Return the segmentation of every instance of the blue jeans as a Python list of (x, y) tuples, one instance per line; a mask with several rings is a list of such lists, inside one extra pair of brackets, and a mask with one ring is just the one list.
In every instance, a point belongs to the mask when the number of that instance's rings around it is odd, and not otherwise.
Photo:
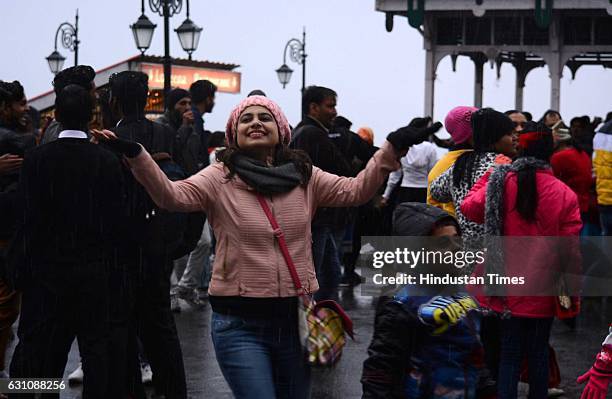
[(498, 399), (516, 399), (522, 359), (527, 355), (529, 374), (529, 399), (547, 399), (548, 381), (548, 345), (553, 318), (531, 318), (511, 317), (513, 318), (500, 320), (501, 328), (501, 349), (498, 379)]
[(602, 233), (603, 236), (612, 236), (612, 206), (603, 206), (599, 205), (599, 211)]
[(334, 231), (329, 227), (313, 227), (312, 232), (312, 242), (313, 260), (317, 278), (319, 285), (319, 290), (314, 296), (315, 300), (319, 301), (327, 299), (337, 299), (337, 291), (341, 278), (341, 269), (337, 246), (334, 237)]
[(305, 354), (299, 341), (297, 319), (265, 319), (247, 318), (213, 312), (211, 324), (212, 338), (217, 360), (222, 372), (234, 395), (238, 399), (306, 399), (310, 397), (310, 368), (306, 363)]

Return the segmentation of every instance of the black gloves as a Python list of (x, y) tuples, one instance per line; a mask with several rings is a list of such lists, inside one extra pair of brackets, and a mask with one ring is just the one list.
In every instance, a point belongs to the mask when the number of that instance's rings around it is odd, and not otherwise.
[(419, 144), (427, 139), (429, 135), (434, 133), (442, 127), (441, 122), (437, 122), (430, 127), (421, 129), (408, 126), (403, 127), (391, 133), (387, 136), (387, 140), (394, 146), (397, 151), (401, 152), (406, 151), (413, 145)]
[(429, 134), (434, 134), (443, 127), (443, 125), (440, 121), (436, 122), (429, 127), (424, 130), (427, 130)]
[(131, 141), (122, 139), (115, 139), (111, 140), (104, 141), (104, 144), (108, 146), (112, 150), (122, 154), (129, 158), (133, 158), (139, 155), (142, 150), (141, 145), (136, 142)]

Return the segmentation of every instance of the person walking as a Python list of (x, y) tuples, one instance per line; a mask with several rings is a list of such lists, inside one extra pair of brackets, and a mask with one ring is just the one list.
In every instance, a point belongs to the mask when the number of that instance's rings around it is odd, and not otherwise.
[[(474, 186), (461, 204), (461, 211), (468, 220), (484, 224), (487, 236), (530, 236), (529, 241), (521, 238), (504, 240), (498, 249), (490, 249), (486, 267), (504, 266), (505, 276), (524, 278), (525, 283), (520, 289), (506, 288), (506, 292), (496, 292), (494, 296), (479, 296), (480, 303), (500, 315), (501, 352), (497, 382), (499, 399), (516, 399), (520, 368), (523, 355), (527, 357), (529, 368), (529, 398), (546, 398), (548, 391), (549, 340), (553, 317), (560, 316), (556, 291), (555, 279), (567, 273), (579, 276), (581, 259), (577, 237), (582, 225), (577, 197), (571, 189), (554, 176), (549, 163), (553, 150), (553, 138), (550, 130), (540, 125), (532, 124), (524, 129), (519, 142), (519, 157), (510, 165), (503, 165), (486, 174)], [(573, 285), (568, 283), (568, 293), (573, 294)], [(545, 296), (534, 296), (543, 291)]]
[(316, 292), (319, 287), (314, 270), (311, 245), (311, 222), (318, 207), (355, 206), (366, 202), (374, 194), (389, 172), (399, 167), (397, 160), (409, 147), (426, 139), (422, 132), (406, 127), (389, 134), (387, 141), (355, 178), (339, 177), (315, 167), (304, 153), (288, 149), (291, 131), (286, 118), (279, 106), (267, 97), (251, 96), (241, 101), (230, 114), (226, 130), (228, 148), (217, 157), (221, 162), (204, 169), (186, 180), (173, 182), (167, 179), (146, 151), (137, 143), (117, 139), (109, 132), (94, 132), (97, 136), (124, 154), (137, 180), (142, 183), (159, 207), (176, 211), (206, 211), (216, 238), (216, 254), (209, 291), (212, 310), (211, 330), (217, 361), (236, 398), (308, 398), (310, 390), (310, 370), (306, 364), (298, 335), (298, 296), (279, 247), (275, 243), (275, 233), (258, 201), (258, 196), (269, 203), (281, 228), (305, 291)]

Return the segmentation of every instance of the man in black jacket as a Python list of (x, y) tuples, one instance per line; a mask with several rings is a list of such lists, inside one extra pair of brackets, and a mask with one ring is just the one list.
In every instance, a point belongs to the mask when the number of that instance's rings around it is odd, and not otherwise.
[[(170, 227), (150, 223), (152, 217), (146, 218), (144, 212), (148, 212), (152, 201), (144, 189), (133, 177), (131, 172), (125, 167), (124, 172), (128, 202), (129, 223), (133, 232), (131, 235), (130, 252), (124, 255), (133, 283), (132, 301), (134, 306), (133, 319), (137, 325), (137, 333), (153, 372), (153, 380), (156, 391), (169, 399), (179, 399), (186, 398), (186, 384), (182, 352), (173, 316), (170, 310), (170, 279), (175, 253), (183, 243), (177, 243), (175, 237), (167, 237)], [(156, 158), (170, 160), (172, 155), (175, 133), (170, 127), (148, 120), (144, 114), (148, 91), (148, 76), (140, 72), (126, 71), (111, 76), (109, 80), (111, 108), (119, 122), (114, 130), (119, 138), (137, 142)], [(131, 388), (140, 393), (138, 373), (133, 364), (137, 350), (132, 340), (129, 355)], [(201, 216), (201, 223), (195, 229), (193, 242), (187, 245), (191, 248), (195, 246), (204, 222)]]
[(78, 339), (85, 374), (83, 392), (83, 398), (121, 397), (115, 390), (124, 385), (114, 380), (109, 357), (112, 298), (117, 289), (109, 286), (117, 269), (115, 262), (121, 232), (125, 229), (123, 179), (120, 162), (114, 154), (90, 142), (85, 132), (92, 115), (93, 104), (90, 94), (79, 85), (67, 85), (56, 97), (56, 117), (64, 129), (53, 143), (35, 148), (26, 154), (19, 183), (23, 209), (19, 230), (9, 254), (9, 274), (17, 288), (22, 291), (22, 307), (18, 333), (19, 339), (11, 364), (10, 375), (14, 378), (62, 378), (73, 338)]
[[(303, 110), (304, 118), (293, 131), (292, 147), (306, 152), (310, 157), (314, 165), (327, 172), (342, 176), (351, 176), (351, 169), (349, 163), (345, 158), (340, 150), (329, 137), (329, 131), (337, 114), (336, 109), (337, 96), (336, 92), (326, 87), (310, 86), (303, 93)], [(320, 288), (315, 295), (315, 299), (320, 300), (336, 298), (341, 274), (338, 248), (341, 244), (347, 222), (348, 213), (346, 209), (340, 208), (320, 208), (315, 215), (312, 223), (313, 259)]]

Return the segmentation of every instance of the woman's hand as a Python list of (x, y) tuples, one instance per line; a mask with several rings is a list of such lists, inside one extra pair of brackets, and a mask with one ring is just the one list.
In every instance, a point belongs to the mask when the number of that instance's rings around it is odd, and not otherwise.
[(99, 142), (106, 144), (111, 149), (124, 155), (129, 158), (133, 158), (139, 155), (142, 150), (142, 147), (139, 143), (127, 140), (120, 139), (112, 132), (108, 130), (101, 130), (93, 129), (91, 132), (92, 136)]
[(18, 155), (10, 154), (5, 154), (0, 157), (0, 175), (8, 174), (9, 173), (14, 172), (20, 169), (23, 162), (23, 158)]
[(431, 128), (419, 129), (409, 126), (405, 126), (391, 133), (387, 136), (387, 140), (392, 144), (398, 153), (402, 156), (404, 156), (412, 145), (418, 144), (426, 140), (430, 133)]
[(105, 142), (118, 139), (117, 137), (112, 131), (104, 129), (103, 130), (93, 129), (90, 132), (92, 136), (92, 141), (96, 143), (103, 142)]

